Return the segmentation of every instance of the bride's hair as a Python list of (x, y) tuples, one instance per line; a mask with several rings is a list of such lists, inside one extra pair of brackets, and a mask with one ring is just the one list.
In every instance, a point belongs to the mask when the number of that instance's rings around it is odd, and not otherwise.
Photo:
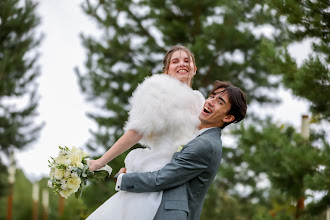
[[(163, 73), (167, 74), (171, 58), (173, 53), (177, 51), (181, 50), (187, 53), (191, 61), (193, 62), (194, 66), (196, 66), (195, 58), (192, 52), (187, 48), (181, 45), (176, 45), (174, 46), (168, 50), (162, 62), (163, 62)], [(193, 77), (189, 83), (188, 81), (188, 85), (192, 86), (192, 83)]]

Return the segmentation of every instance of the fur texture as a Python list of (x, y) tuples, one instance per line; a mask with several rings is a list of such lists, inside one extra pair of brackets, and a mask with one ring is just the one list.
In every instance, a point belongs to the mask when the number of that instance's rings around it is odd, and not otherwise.
[(179, 146), (187, 143), (199, 134), (198, 128), (199, 122), (198, 116), (202, 110), (203, 106), (205, 100), (200, 92), (193, 90), (185, 84), (165, 74), (159, 74), (146, 78), (144, 82), (135, 90), (130, 100), (131, 108), (125, 130), (133, 129), (143, 134), (143, 139), (139, 142), (149, 148), (143, 149), (138, 149), (134, 150), (126, 157), (125, 162), (128, 172), (140, 172), (157, 170), (169, 162), (173, 154), (177, 150)]

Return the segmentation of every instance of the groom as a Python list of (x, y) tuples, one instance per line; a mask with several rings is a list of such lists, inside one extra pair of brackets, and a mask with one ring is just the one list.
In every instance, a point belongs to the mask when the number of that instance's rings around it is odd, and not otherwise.
[(167, 220), (183, 219), (196, 220), (200, 218), (201, 211), (206, 193), (217, 172), (220, 164), (222, 151), (221, 130), (232, 122), (240, 122), (245, 116), (247, 107), (245, 94), (238, 88), (234, 86), (229, 82), (216, 81), (212, 90), (208, 98), (205, 102), (203, 111), (199, 114), (200, 123), (200, 135), (180, 149), (173, 156), (172, 161), (160, 170), (152, 172), (142, 173), (125, 173), (125, 167), (116, 175), (117, 179), (116, 189), (131, 192), (146, 192), (163, 191), (162, 201), (154, 219)]

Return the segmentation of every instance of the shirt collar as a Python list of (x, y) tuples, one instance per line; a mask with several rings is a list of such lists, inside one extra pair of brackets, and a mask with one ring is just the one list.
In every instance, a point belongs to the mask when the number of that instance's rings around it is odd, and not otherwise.
[(198, 134), (201, 134), (210, 129), (215, 128), (217, 127), (207, 127), (209, 128), (204, 128), (199, 131), (200, 133)]

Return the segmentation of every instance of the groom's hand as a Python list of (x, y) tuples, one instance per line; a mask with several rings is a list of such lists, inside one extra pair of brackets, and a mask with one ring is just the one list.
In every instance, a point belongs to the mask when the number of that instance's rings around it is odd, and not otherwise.
[(126, 173), (127, 169), (127, 168), (124, 167), (120, 169), (118, 173)]
[(114, 182), (117, 183), (117, 178), (118, 178), (120, 174), (122, 174), (126, 173), (127, 168), (126, 170), (126, 168), (121, 168), (118, 173), (114, 176)]

